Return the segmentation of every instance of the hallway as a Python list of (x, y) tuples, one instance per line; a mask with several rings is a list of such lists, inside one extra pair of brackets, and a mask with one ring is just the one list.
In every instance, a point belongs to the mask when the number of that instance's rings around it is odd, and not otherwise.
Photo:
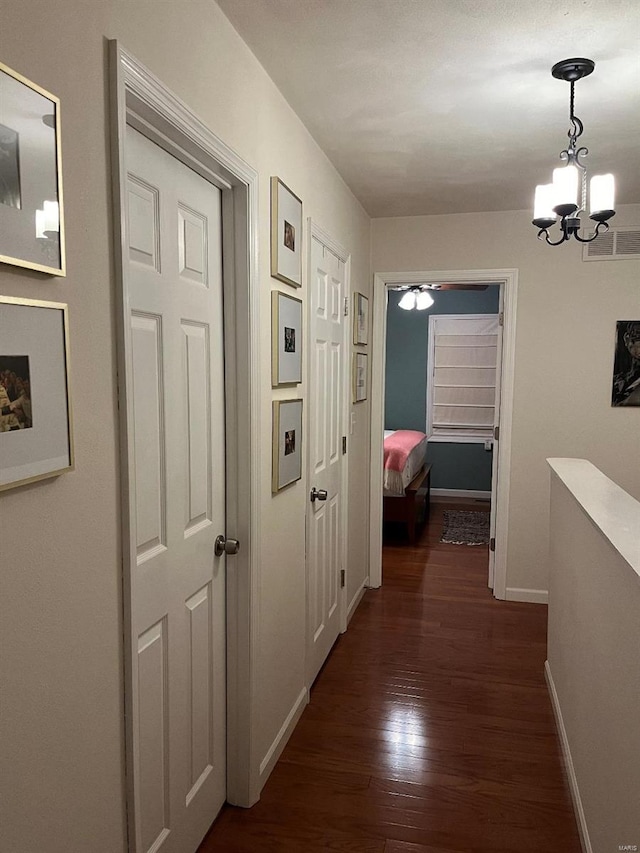
[(440, 544), (444, 504), (433, 504), (430, 522), (415, 549), (403, 544), (384, 548), (384, 588), (368, 592), (314, 685), (311, 700), (257, 804), (251, 811), (225, 807), (198, 852), (204, 853), (468, 853), (580, 853), (580, 844), (564, 773), (543, 671), (546, 643), (546, 606), (495, 601), (486, 586), (487, 556), (485, 548)]

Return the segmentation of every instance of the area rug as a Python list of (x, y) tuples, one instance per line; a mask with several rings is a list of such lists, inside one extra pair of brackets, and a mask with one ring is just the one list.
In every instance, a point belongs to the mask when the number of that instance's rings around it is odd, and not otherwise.
[(490, 513), (473, 511), (444, 511), (443, 531), (440, 541), (444, 543), (471, 545), (488, 545), (490, 536)]

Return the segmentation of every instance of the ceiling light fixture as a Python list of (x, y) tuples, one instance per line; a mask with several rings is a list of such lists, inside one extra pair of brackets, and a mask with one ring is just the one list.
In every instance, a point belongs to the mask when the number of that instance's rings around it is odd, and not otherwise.
[(408, 288), (397, 305), (405, 310), (425, 310), (435, 303), (428, 290), (433, 288), (428, 285), (418, 285)]
[[(560, 158), (567, 164), (553, 170), (553, 183), (536, 186), (533, 223), (538, 229), (538, 239), (545, 239), (549, 245), (559, 245), (574, 236), (579, 242), (586, 243), (593, 241), (602, 230), (607, 231), (609, 227), (606, 221), (615, 215), (614, 204), (614, 178), (612, 174), (592, 176), (589, 191), (590, 210), (589, 218), (597, 223), (594, 234), (583, 239), (578, 233), (581, 227), (580, 214), (587, 210), (587, 171), (581, 159), (589, 153), (586, 147), (578, 147), (578, 140), (583, 132), (583, 123), (574, 113), (574, 87), (576, 81), (591, 74), (596, 66), (591, 59), (575, 58), (561, 61), (554, 65), (551, 72), (553, 77), (571, 83), (569, 119), (571, 126), (568, 132), (569, 144), (560, 154)], [(555, 224), (559, 215), (562, 235), (557, 241), (550, 240), (549, 229)]]

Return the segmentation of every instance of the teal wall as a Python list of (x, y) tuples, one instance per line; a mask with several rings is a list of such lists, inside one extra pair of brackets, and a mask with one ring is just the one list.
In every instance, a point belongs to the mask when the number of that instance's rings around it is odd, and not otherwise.
[[(398, 308), (401, 292), (389, 291), (387, 318), (385, 395), (385, 429), (410, 429), (426, 431), (426, 388), (429, 316), (433, 314), (497, 314), (499, 309), (499, 285), (491, 285), (485, 290), (476, 289), (467, 291), (455, 290), (434, 292), (434, 305), (426, 311), (408, 311)], [(432, 442), (428, 445), (427, 460), (432, 463), (431, 484), (433, 488), (490, 491), (491, 485), (492, 451), (485, 451), (483, 444), (456, 444)]]

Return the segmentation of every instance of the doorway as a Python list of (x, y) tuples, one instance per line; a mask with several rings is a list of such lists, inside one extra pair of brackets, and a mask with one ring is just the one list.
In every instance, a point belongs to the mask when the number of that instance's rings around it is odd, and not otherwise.
[(445, 282), (452, 285), (473, 285), (498, 284), (501, 290), (500, 311), (502, 322), (502, 352), (499, 360), (500, 384), (500, 406), (496, 407), (491, 486), (491, 545), (488, 583), (496, 598), (506, 598), (506, 564), (508, 521), (508, 504), (512, 398), (513, 390), (513, 361), (515, 338), (515, 318), (517, 287), (517, 270), (474, 270), (470, 271), (432, 271), (381, 273), (374, 276), (374, 340), (372, 374), (372, 461), (370, 474), (371, 562), (371, 586), (379, 586), (382, 582), (382, 479), (383, 463), (382, 443), (384, 427), (385, 395), (386, 329), (388, 295), (390, 290), (402, 285), (435, 285)]
[(254, 744), (255, 634), (252, 630), (257, 583), (257, 497), (259, 493), (258, 391), (251, 379), (258, 374), (259, 301), (255, 230), (257, 219), (257, 174), (224, 145), (177, 97), (114, 41), (110, 43), (113, 99), (112, 146), (118, 311), (118, 371), (121, 444), (125, 718), (129, 850), (194, 852), (223, 801), (248, 807), (258, 799), (259, 776)]

